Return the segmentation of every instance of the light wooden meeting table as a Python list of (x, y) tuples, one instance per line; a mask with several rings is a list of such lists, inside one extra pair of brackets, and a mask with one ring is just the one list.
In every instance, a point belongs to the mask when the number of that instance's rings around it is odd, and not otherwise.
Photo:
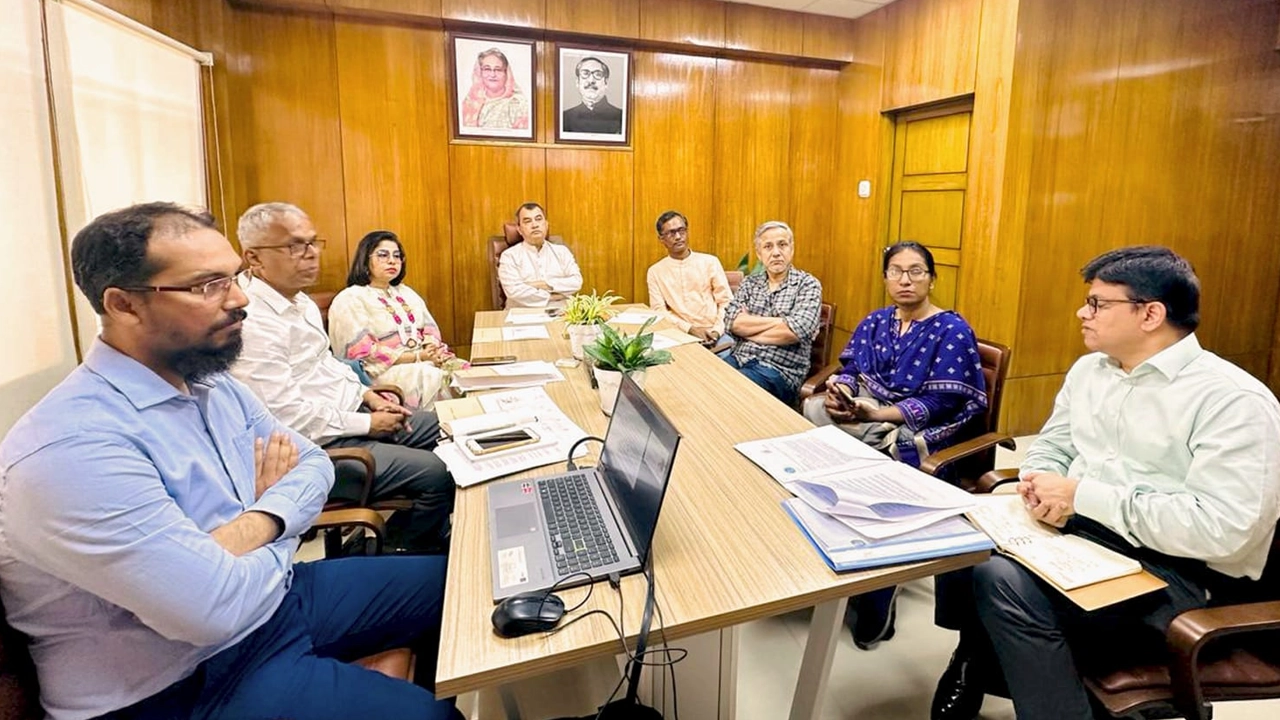
[[(719, 658), (691, 658), (680, 665), (712, 665), (710, 679), (680, 692), (681, 710), (689, 704), (685, 695), (710, 686), (714, 711), (699, 712), (702, 717), (733, 718), (736, 687), (736, 628), (742, 623), (814, 606), (815, 610), (791, 709), (792, 720), (817, 718), (848, 596), (973, 565), (988, 557), (982, 552), (868, 571), (838, 574), (829, 569), (779, 505), (788, 492), (733, 448), (736, 443), (803, 431), (812, 425), (696, 343), (674, 348), (672, 363), (648, 370), (645, 390), (683, 435), (651, 550), (661, 621), (667, 640), (702, 638), (703, 646), (718, 648)], [(622, 652), (621, 640), (607, 618), (596, 614), (551, 635), (535, 634), (515, 639), (501, 639), (493, 631), (486, 485), (457, 490), (435, 690), (443, 697), (515, 682)], [(522, 360), (570, 358), (570, 347), (560, 320), (547, 325), (551, 340), (485, 341), (486, 329), (501, 327), (503, 312), (482, 312), (477, 314), (471, 356), (513, 355)], [(620, 620), (630, 645), (638, 635), (647, 584), (640, 574), (624, 578), (620, 595), (606, 582), (597, 583), (587, 604), (561, 621), (561, 626), (589, 610), (601, 608)], [(551, 398), (587, 432), (603, 437), (608, 420), (599, 408), (598, 391), (590, 387), (585, 367), (562, 369), (568, 381), (544, 386)], [(570, 608), (586, 595), (586, 587), (560, 591)], [(519, 474), (529, 476), (565, 469), (562, 463)]]

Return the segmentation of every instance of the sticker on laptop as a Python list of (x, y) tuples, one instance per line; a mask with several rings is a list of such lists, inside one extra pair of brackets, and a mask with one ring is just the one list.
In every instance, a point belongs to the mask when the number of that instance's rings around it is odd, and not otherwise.
[(499, 588), (504, 588), (528, 582), (527, 565), (524, 546), (519, 546), (500, 550), (498, 551)]

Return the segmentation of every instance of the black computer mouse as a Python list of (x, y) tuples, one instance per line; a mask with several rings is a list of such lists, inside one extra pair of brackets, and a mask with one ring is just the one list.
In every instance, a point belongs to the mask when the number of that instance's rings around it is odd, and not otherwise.
[(565, 611), (565, 604), (559, 596), (545, 591), (533, 591), (514, 595), (502, 601), (495, 607), (491, 618), (496, 633), (501, 637), (510, 638), (518, 637), (532, 633), (546, 631), (556, 626)]

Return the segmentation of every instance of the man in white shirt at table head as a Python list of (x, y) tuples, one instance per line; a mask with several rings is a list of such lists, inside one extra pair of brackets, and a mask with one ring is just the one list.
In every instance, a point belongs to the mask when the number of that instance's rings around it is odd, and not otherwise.
[[(1088, 538), (1135, 559), (1168, 587), (1088, 613), (1022, 566), (1000, 555), (969, 571), (938, 577), (936, 622), (961, 633), (960, 645), (938, 684), (931, 715), (934, 720), (969, 720), (978, 714), (984, 688), (1003, 678), (1019, 718), (1090, 720), (1094, 715), (1077, 667), (1143, 648), (1163, 654), (1165, 633), (1176, 615), (1214, 601), (1249, 599), (1266, 563), (1280, 508), (1280, 403), (1261, 382), (1200, 346), (1195, 333), (1199, 320), (1199, 282), (1188, 262), (1165, 247), (1147, 246), (1115, 249), (1096, 258), (1081, 270), (1089, 291), (1077, 314), (1088, 353), (1069, 369), (1051, 415), (1022, 464), (1018, 490), (1030, 514), (1039, 521)], [(993, 651), (1001, 672), (994, 672)]]
[[(240, 218), (237, 232), (247, 270), (238, 279), (249, 301), (243, 332), (245, 350), (230, 371), (258, 395), (274, 416), (311, 441), (326, 448), (363, 447), (371, 451), (378, 466), (371, 499), (412, 498), (414, 509), (394, 515), (388, 527), (393, 546), (406, 551), (433, 551), (443, 549), (455, 487), (444, 463), (431, 451), (439, 441), (439, 423), (434, 411), (412, 411), (362, 385), (352, 368), (331, 354), (319, 309), (304, 290), (317, 281), (324, 244), (307, 213), (288, 203), (262, 203), (249, 208)], [(363, 478), (341, 466), (331, 499), (358, 499)]]
[(538, 203), (528, 202), (518, 208), (515, 215), (517, 230), (523, 241), (512, 246), (502, 253), (499, 262), (499, 281), (507, 298), (506, 307), (562, 307), (567, 297), (578, 292), (583, 284), (581, 273), (571, 251), (563, 245), (547, 242), (549, 226), (545, 211)]
[(656, 224), (658, 239), (667, 251), (667, 256), (650, 266), (647, 273), (647, 280), (650, 308), (661, 313), (681, 330), (694, 336), (704, 343), (713, 343), (725, 333), (724, 312), (732, 296), (725, 274), (718, 258), (713, 255), (695, 252), (689, 246), (689, 227), (687, 219), (678, 211), (670, 210), (659, 215)]

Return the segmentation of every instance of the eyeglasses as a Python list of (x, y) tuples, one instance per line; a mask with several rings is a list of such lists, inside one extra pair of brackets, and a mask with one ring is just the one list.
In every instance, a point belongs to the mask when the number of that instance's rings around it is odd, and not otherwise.
[(387, 261), (393, 259), (397, 261), (402, 261), (404, 256), (400, 251), (377, 250), (372, 254), (376, 258), (383, 261)]
[(891, 280), (899, 280), (904, 274), (908, 276), (911, 281), (918, 281), (922, 280), (930, 274), (927, 268), (917, 266), (904, 270), (900, 267), (890, 266), (884, 273), (885, 278)]
[(602, 80), (606, 79), (607, 75), (606, 71), (602, 70), (584, 70), (586, 69), (577, 71), (578, 78), (585, 80), (587, 79)]
[(1153, 302), (1152, 300), (1138, 299), (1140, 300), (1122, 299), (1105, 299), (1090, 295), (1086, 298), (1085, 305), (1088, 309), (1088, 313), (1090, 317), (1094, 317), (1100, 309), (1104, 309), (1113, 304), (1124, 304), (1141, 305)]
[(688, 237), (688, 227), (678, 227), (662, 232), (660, 236), (666, 239), (673, 239), (677, 237)]
[(117, 286), (122, 290), (133, 292), (183, 292), (200, 295), (207, 301), (225, 298), (231, 286), (235, 281), (235, 276), (226, 276), (189, 286)]
[(289, 255), (293, 258), (300, 258), (310, 249), (314, 248), (317, 253), (322, 252), (327, 242), (326, 239), (318, 238), (314, 238), (309, 240), (304, 240), (296, 239), (289, 243), (274, 245), (267, 245), (257, 246), (256, 249), (287, 249)]
[(504, 66), (491, 66), (483, 65), (480, 67), (482, 74), (500, 74), (505, 73), (506, 69)]

